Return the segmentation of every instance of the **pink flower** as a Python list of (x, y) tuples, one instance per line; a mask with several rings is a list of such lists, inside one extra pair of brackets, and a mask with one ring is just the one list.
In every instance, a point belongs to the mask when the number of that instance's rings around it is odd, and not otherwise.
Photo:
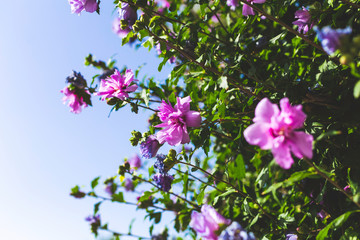
[(229, 5), (231, 10), (235, 10), (236, 7), (239, 6), (239, 0), (227, 0), (226, 5), (227, 3), (228, 7)]
[(129, 97), (128, 93), (133, 92), (139, 87), (135, 84), (130, 85), (134, 81), (138, 81), (133, 79), (134, 77), (132, 70), (126, 70), (126, 71), (125, 75), (121, 75), (119, 71), (115, 69), (115, 73), (113, 74), (109, 77), (105, 79), (102, 79), (100, 84), (100, 88), (97, 94), (95, 95), (102, 96), (102, 100), (109, 98), (115, 97), (124, 100)]
[(295, 17), (297, 20), (293, 22), (293, 24), (298, 26), (298, 32), (305, 34), (313, 27), (314, 23), (308, 10), (304, 7), (301, 7), (304, 9), (300, 10), (297, 10), (295, 13)]
[(112, 27), (113, 32), (119, 36), (121, 38), (122, 38), (126, 37), (129, 32), (131, 32), (131, 29), (128, 27), (127, 27), (124, 29), (121, 28), (121, 19), (117, 17), (118, 18), (115, 18), (113, 22)]
[[(79, 91), (76, 91), (76, 88), (72, 90), (68, 87), (63, 88), (60, 92), (64, 93), (65, 96), (62, 99), (62, 100), (65, 105), (68, 100), (68, 105), (71, 109), (70, 111), (77, 114), (81, 112), (82, 111), (82, 107), (84, 108), (88, 106), (88, 105), (84, 100), (83, 95), (82, 97), (79, 93), (80, 89)], [(81, 94), (85, 95), (89, 95), (88, 96), (90, 100), (90, 95), (88, 91), (84, 90), (81, 90), (84, 92)]]
[(158, 132), (156, 137), (160, 144), (167, 142), (173, 146), (190, 142), (189, 133), (188, 135), (187, 127), (199, 127), (201, 123), (201, 117), (199, 112), (195, 111), (190, 111), (190, 105), (191, 99), (188, 95), (188, 97), (181, 98), (177, 97), (177, 104), (173, 107), (169, 104), (163, 101), (159, 108), (158, 116), (163, 123), (155, 126), (156, 127), (165, 127)]
[(313, 136), (304, 132), (294, 130), (304, 127), (302, 126), (307, 116), (303, 113), (301, 105), (291, 106), (287, 97), (280, 100), (280, 104), (281, 112), (276, 104), (272, 104), (267, 98), (263, 98), (258, 104), (255, 110), (255, 116), (253, 120), (254, 124), (250, 125), (244, 132), (244, 136), (247, 142), (252, 145), (258, 145), (263, 150), (271, 149), (277, 163), (284, 169), (289, 169), (294, 162), (290, 152), (292, 152), (296, 157), (301, 158), (306, 157), (311, 159), (313, 155), (312, 150)]
[(130, 163), (130, 168), (134, 168), (136, 169), (141, 167), (141, 161), (140, 157), (136, 154), (134, 156), (128, 159), (129, 165)]
[(215, 240), (219, 239), (215, 232), (220, 229), (220, 225), (229, 225), (232, 221), (225, 218), (220, 214), (211, 206), (207, 205), (203, 205), (201, 209), (201, 213), (194, 211), (192, 212), (191, 216), (191, 220), (189, 226), (195, 230), (200, 236), (201, 234), (202, 239), (211, 240)]
[[(242, 12), (243, 16), (254, 15), (255, 15), (253, 8), (246, 4), (244, 4), (243, 7)], [(247, 0), (247, 2), (249, 2), (252, 6), (254, 3), (261, 4), (263, 3), (267, 0)]]
[(98, 4), (96, 0), (68, 0), (69, 3), (71, 7), (71, 13), (75, 13), (79, 15), (84, 10), (91, 13), (96, 11), (98, 8)]

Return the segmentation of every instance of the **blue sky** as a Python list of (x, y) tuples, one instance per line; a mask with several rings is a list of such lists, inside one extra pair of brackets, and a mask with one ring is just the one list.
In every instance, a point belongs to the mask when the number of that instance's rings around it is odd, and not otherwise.
[[(158, 74), (157, 67), (160, 61), (155, 54), (144, 49), (135, 50), (125, 46), (121, 48), (121, 40), (111, 32), (111, 25), (114, 17), (112, 1), (102, 1), (101, 15), (84, 13), (80, 16), (71, 14), (67, 0), (50, 1), (46, 0), (31, 1), (20, 0), (18, 1), (3, 1), (0, 17), (0, 44), (1, 94), (0, 108), (1, 112), (0, 137), (0, 211), (2, 215), (0, 219), (0, 239), (13, 240), (23, 239), (28, 240), (68, 239), (81, 240), (94, 239), (84, 218), (92, 212), (93, 200), (77, 200), (69, 196), (70, 188), (77, 184), (87, 186), (94, 177), (99, 176), (107, 177), (113, 175), (124, 157), (132, 156), (138, 149), (131, 146), (128, 140), (132, 130), (145, 130), (147, 113), (133, 114), (127, 108), (114, 113), (108, 118), (110, 107), (94, 98), (94, 107), (87, 108), (79, 115), (71, 114), (68, 107), (62, 104), (60, 91), (65, 85), (65, 78), (73, 69), (82, 72), (85, 77), (90, 80), (95, 71), (83, 65), (85, 56), (91, 53), (98, 59), (108, 60), (113, 55), (119, 68), (126, 66), (135, 69), (143, 63), (147, 63), (140, 73), (155, 77), (159, 81), (165, 78), (169, 72), (170, 66)], [(127, 206), (105, 204), (102, 208), (104, 221), (109, 221), (112, 228), (127, 231), (127, 223), (134, 217), (139, 217), (134, 226), (139, 234), (147, 232), (147, 225), (142, 222), (143, 214), (131, 215), (136, 211)]]

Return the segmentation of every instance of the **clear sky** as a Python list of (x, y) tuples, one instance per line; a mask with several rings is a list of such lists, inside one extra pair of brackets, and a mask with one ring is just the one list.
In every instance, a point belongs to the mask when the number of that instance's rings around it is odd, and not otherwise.
[[(113, 175), (124, 157), (132, 155), (139, 150), (130, 146), (129, 140), (132, 130), (146, 130), (146, 112), (135, 116), (127, 109), (114, 113), (108, 118), (110, 107), (93, 97), (93, 107), (87, 107), (79, 116), (69, 112), (69, 108), (62, 104), (60, 91), (65, 85), (65, 77), (70, 74), (72, 69), (82, 72), (85, 77), (90, 80), (95, 71), (83, 65), (85, 56), (90, 52), (98, 59), (106, 60), (114, 55), (117, 62), (119, 69), (125, 65), (134, 69), (147, 62), (141, 73), (156, 77), (159, 81), (165, 78), (169, 72), (169, 65), (161, 74), (156, 71), (160, 61), (154, 52), (149, 52), (144, 49), (136, 50), (125, 46), (121, 48), (121, 40), (111, 32), (111, 25), (114, 17), (112, 1), (102, 1), (101, 16), (84, 12), (81, 16), (71, 14), (67, 0), (37, 0), (33, 1), (20, 0), (16, 1), (2, 1), (2, 12), (0, 16), (0, 58), (1, 82), (0, 107), (1, 112), (0, 125), (0, 213), (0, 239), (9, 240), (64, 240), (83, 240), (94, 239), (84, 218), (92, 213), (93, 200), (77, 200), (69, 196), (70, 188), (77, 184), (87, 186), (94, 177), (99, 176), (107, 177)], [(127, 224), (133, 217), (140, 216), (135, 225), (136, 233), (147, 232), (147, 225), (143, 223), (141, 214), (131, 215), (128, 211), (135, 212), (130, 207), (110, 204), (102, 206), (103, 221), (109, 221), (112, 228), (127, 231)]]

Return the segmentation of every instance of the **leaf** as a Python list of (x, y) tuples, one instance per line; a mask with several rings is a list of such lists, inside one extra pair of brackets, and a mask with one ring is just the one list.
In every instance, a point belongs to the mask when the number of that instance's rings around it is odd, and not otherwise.
[(312, 168), (310, 168), (307, 170), (301, 171), (293, 173), (290, 177), (282, 182), (276, 183), (275, 183), (272, 185), (261, 194), (266, 194), (277, 189), (281, 187), (286, 187), (291, 186), (295, 183), (304, 179), (308, 177), (317, 176), (317, 175), (316, 171)]
[(353, 93), (355, 98), (359, 98), (360, 94), (360, 79), (355, 85)]
[(202, 205), (203, 200), (205, 195), (205, 191), (204, 190), (206, 189), (203, 189), (199, 191), (201, 192), (197, 195), (196, 199), (199, 205)]
[(113, 194), (112, 197), (112, 201), (115, 202), (125, 202), (124, 199), (123, 194), (124, 193), (120, 192), (116, 194)]
[(99, 210), (100, 204), (101, 206), (102, 201), (99, 202), (95, 204), (94, 205), (94, 217), (96, 215)]
[(237, 174), (235, 176), (236, 179), (241, 180), (245, 177), (245, 166), (243, 158), (241, 154), (240, 154), (236, 157), (235, 161), (236, 165), (236, 172)]
[(342, 132), (341, 131), (333, 130), (331, 131), (330, 131), (323, 133), (318, 137), (316, 138), (315, 143), (316, 143), (324, 138), (331, 136), (338, 135), (340, 135)]
[(227, 77), (226, 76), (222, 76), (218, 79), (218, 83), (220, 87), (220, 88), (227, 89), (229, 88), (227, 80)]
[(332, 229), (334, 230), (342, 225), (348, 219), (350, 215), (356, 212), (360, 212), (360, 210), (355, 210), (357, 211), (350, 211), (343, 214), (334, 220), (323, 229), (322, 229), (316, 237), (316, 240), (322, 240), (329, 236), (328, 233), (330, 229)]
[(100, 177), (98, 177), (94, 179), (91, 181), (91, 188), (93, 189), (98, 185)]
[(144, 89), (141, 91), (141, 95), (140, 95), (141, 97), (144, 101), (147, 107), (148, 105), (149, 107), (149, 96), (150, 94), (148, 89)]

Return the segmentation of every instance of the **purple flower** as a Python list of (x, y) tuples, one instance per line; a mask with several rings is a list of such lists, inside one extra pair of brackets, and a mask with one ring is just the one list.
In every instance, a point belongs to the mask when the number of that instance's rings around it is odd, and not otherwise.
[[(84, 100), (83, 96), (82, 96), (80, 95), (80, 91), (77, 91), (76, 88), (71, 90), (70, 89), (69, 86), (66, 87), (59, 92), (63, 93), (65, 95), (62, 99), (62, 100), (65, 105), (68, 100), (68, 106), (71, 108), (70, 111), (77, 114), (81, 112), (82, 111), (82, 107), (84, 108), (88, 106), (88, 105)], [(90, 95), (88, 91), (84, 90), (86, 91), (82, 91), (82, 94), (84, 95), (88, 95), (88, 96), (90, 100)]]
[(155, 1), (160, 7), (165, 8), (169, 8), (170, 7), (170, 3), (166, 0), (157, 0)]
[(69, 3), (71, 7), (71, 13), (75, 13), (79, 15), (84, 10), (91, 13), (96, 11), (98, 8), (98, 4), (96, 0), (68, 0)]
[(117, 185), (115, 184), (113, 184), (115, 183), (111, 181), (107, 183), (104, 190), (105, 190), (105, 192), (111, 196), (111, 195), (115, 194), (115, 193), (117, 189)]
[(151, 158), (155, 156), (156, 156), (157, 152), (161, 146), (159, 142), (156, 138), (155, 136), (151, 135), (145, 141), (140, 144), (140, 150), (142, 157), (150, 159)]
[(164, 161), (166, 157), (164, 154), (158, 154), (157, 156), (156, 154), (156, 159), (157, 159), (154, 165), (154, 168), (158, 169), (160, 174), (164, 174), (168, 171), (165, 171), (164, 166), (165, 168)]
[[(243, 7), (242, 12), (243, 16), (254, 15), (255, 15), (253, 8), (246, 4), (244, 4)], [(263, 3), (267, 0), (247, 0), (247, 2), (249, 2), (252, 6), (254, 3), (261, 4)]]
[(136, 169), (141, 167), (141, 161), (140, 157), (136, 154), (134, 156), (128, 159), (129, 165), (130, 163), (130, 168), (134, 168)]
[(298, 236), (294, 234), (287, 234), (286, 236), (286, 240), (297, 240), (298, 238)]
[(112, 27), (113, 32), (119, 36), (121, 38), (122, 38), (126, 37), (129, 32), (131, 32), (131, 29), (128, 27), (127, 27), (124, 29), (121, 28), (121, 21), (120, 23), (121, 19), (119, 18), (115, 18), (113, 22)]
[(177, 104), (173, 107), (169, 104), (163, 101), (159, 108), (158, 116), (163, 123), (162, 123), (154, 127), (165, 127), (161, 130), (157, 133), (157, 138), (160, 144), (167, 142), (173, 146), (190, 142), (189, 133), (188, 135), (187, 127), (199, 127), (201, 123), (201, 117), (199, 112), (195, 111), (190, 111), (190, 105), (191, 99), (188, 95), (188, 97), (181, 98), (177, 97)]
[(76, 88), (83, 89), (87, 86), (87, 82), (86, 81), (80, 72), (73, 71), (71, 75), (66, 78), (66, 82), (71, 84), (75, 86)]
[(333, 54), (336, 50), (340, 48), (342, 44), (342, 40), (344, 37), (352, 32), (352, 28), (348, 27), (344, 29), (333, 29), (329, 26), (326, 26), (320, 30), (316, 27), (314, 27), (314, 29), (317, 33), (318, 38), (321, 43), (323, 48), (329, 55)]
[(218, 237), (215, 232), (219, 229), (221, 225), (229, 225), (231, 221), (231, 220), (226, 219), (221, 215), (211, 206), (207, 205), (203, 205), (201, 209), (201, 213), (194, 211), (192, 212), (191, 216), (191, 220), (189, 226), (195, 230), (203, 239), (210, 240), (216, 240), (219, 238)]
[(168, 192), (171, 188), (171, 184), (174, 178), (172, 175), (168, 175), (167, 173), (164, 174), (158, 173), (153, 176), (153, 179), (160, 189), (161, 188), (163, 191)]
[(135, 84), (130, 84), (134, 81), (138, 81), (134, 79), (134, 75), (132, 71), (133, 70), (126, 70), (126, 71), (125, 75), (121, 75), (119, 71), (116, 69), (114, 74), (107, 78), (106, 79), (102, 79), (100, 84), (100, 88), (97, 94), (95, 95), (102, 96), (102, 100), (106, 100), (104, 99), (114, 97), (124, 100), (129, 97), (128, 93), (133, 92), (139, 87)]
[(122, 20), (126, 20), (124, 21), (128, 22), (128, 25), (131, 26), (134, 24), (137, 19), (137, 13), (135, 9), (131, 7), (128, 3), (121, 2), (121, 7), (119, 10), (119, 18)]
[(271, 149), (277, 163), (284, 169), (289, 169), (294, 162), (292, 157), (291, 152), (298, 158), (306, 157), (311, 159), (313, 154), (312, 151), (313, 136), (304, 132), (296, 131), (294, 130), (301, 128), (307, 116), (303, 113), (301, 105), (291, 106), (287, 97), (280, 100), (281, 112), (276, 104), (272, 104), (267, 98), (263, 98), (258, 104), (255, 110), (255, 116), (253, 120), (254, 124), (250, 125), (244, 132), (244, 136), (248, 143), (252, 145), (258, 145), (262, 149)]
[(100, 222), (100, 215), (98, 214), (94, 216), (91, 216), (91, 215), (85, 218), (85, 221), (89, 222), (91, 225), (95, 224), (99, 226), (101, 225)]
[(234, 222), (224, 230), (219, 237), (223, 240), (254, 240), (256, 239), (253, 233), (248, 233), (243, 229), (239, 223), (235, 222)]
[(352, 192), (351, 191), (351, 189), (350, 185), (346, 185), (348, 186), (345, 186), (343, 190), (347, 192), (348, 193)]
[(132, 180), (128, 178), (126, 178), (124, 184), (125, 191), (134, 191), (134, 185)]
[(298, 26), (298, 32), (305, 34), (313, 27), (314, 23), (312, 20), (310, 13), (305, 7), (302, 7), (302, 10), (297, 10), (295, 13), (295, 19), (298, 19), (292, 23)]
[(227, 3), (228, 7), (229, 5), (231, 10), (235, 10), (236, 7), (239, 6), (239, 0), (227, 0), (226, 5)]

